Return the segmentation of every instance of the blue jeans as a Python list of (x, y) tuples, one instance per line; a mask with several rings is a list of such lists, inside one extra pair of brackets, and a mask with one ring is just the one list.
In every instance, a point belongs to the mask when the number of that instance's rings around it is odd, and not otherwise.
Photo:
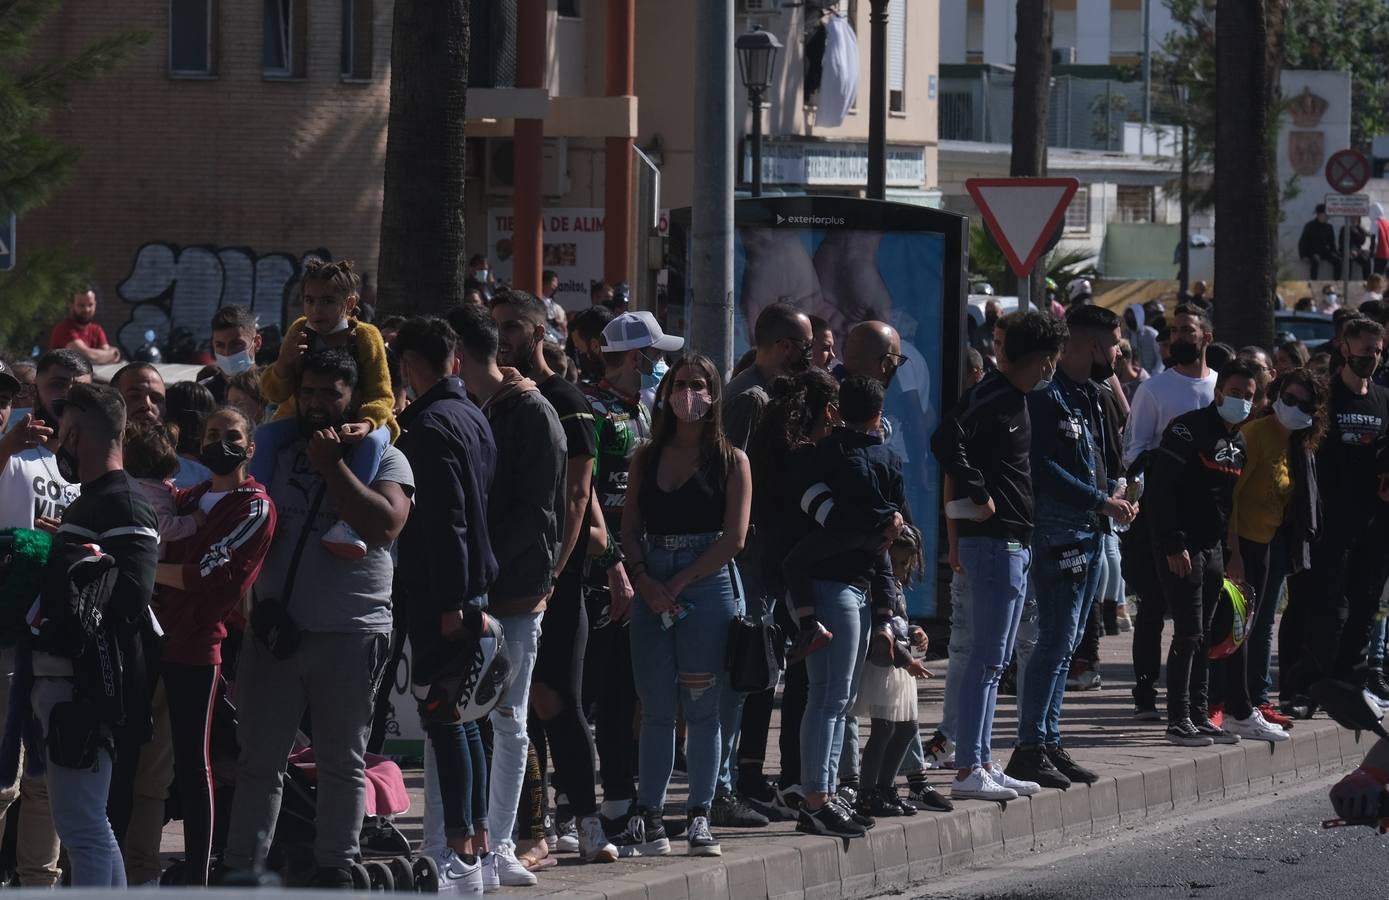
[(958, 769), (971, 769), (991, 762), (992, 731), (1000, 674), (1015, 642), (1025, 595), (1031, 556), (1030, 548), (1019, 542), (987, 537), (964, 537), (959, 540), (959, 555), (962, 566), (969, 575), (971, 601), (975, 618), (972, 639), (961, 668), (962, 683), (958, 699), (956, 749), (956, 764)]
[[(274, 474), (275, 464), (280, 451), (300, 437), (298, 419), (289, 418), (272, 421), (256, 428), (254, 438), (256, 453), (248, 465), (248, 472), (263, 485), (269, 485)], [(354, 476), (364, 485), (370, 485), (375, 478), (381, 459), (390, 443), (390, 430), (383, 426), (373, 430), (359, 445), (348, 445), (348, 465)]]
[(1284, 541), (1280, 531), (1268, 545), (1240, 538), (1241, 555), (1245, 565), (1246, 580), (1255, 593), (1256, 608), (1247, 640), (1247, 676), (1251, 703), (1256, 707), (1268, 703), (1273, 684), (1271, 669), (1275, 615), (1287, 574), (1287, 561)]
[[(633, 674), (642, 707), (638, 762), (639, 775), (638, 804), (654, 811), (663, 810), (674, 761), (676, 707), (683, 710), (687, 725), (688, 807), (708, 809), (713, 801), (721, 756), (720, 713), (726, 642), (729, 626), (736, 613), (736, 599), (732, 577), (727, 567), (685, 588), (677, 599), (687, 612), (668, 629), (643, 601), (634, 602), (630, 629)], [(689, 566), (718, 538), (717, 534), (689, 535), (688, 545), (672, 550), (645, 541), (645, 558), (649, 575), (662, 584)]]
[[(487, 829), (487, 759), (478, 722), (430, 725), (426, 730), (428, 736), (424, 743), (424, 780), (423, 843), (419, 853), (440, 860), (448, 850), (448, 840), (464, 838)], [(451, 772), (445, 769), (446, 777), (456, 779), (451, 784), (451, 791), (460, 799), (451, 808), (446, 802), (438, 760), (441, 751), (453, 756), (456, 768)]]
[[(123, 858), (107, 816), (107, 804), (112, 777), (112, 758), (105, 748), (98, 750), (95, 764), (91, 768), (74, 769), (48, 762), (46, 771), (50, 806), (55, 831), (67, 850), (73, 887), (127, 887)], [(55, 706), (73, 699), (72, 679), (37, 677), (31, 695), (32, 708), (43, 730), (47, 731), (49, 717)]]
[(950, 630), (948, 646), (948, 656), (950, 663), (947, 669), (941, 721), (938, 729), (948, 740), (957, 741), (960, 694), (964, 681), (962, 669), (973, 640), (973, 606), (968, 577), (965, 572), (956, 572), (952, 576)]
[(1034, 571), (1028, 577), (1020, 620), (1012, 652), (1005, 660), (1005, 668), (1012, 662), (1016, 663), (1015, 676), (1016, 695), (1021, 698), (1024, 694), (1031, 658), (1038, 642), (1039, 626), (1039, 614)]
[(843, 583), (815, 580), (812, 584), (816, 617), (834, 636), (829, 646), (806, 658), (808, 693), (806, 709), (801, 723), (802, 787), (806, 793), (825, 793), (834, 789), (844, 742), (845, 720), (855, 694), (865, 659), (870, 615), (864, 590)]
[(493, 749), (488, 798), (488, 823), (495, 845), (511, 845), (527, 762), (528, 741), (527, 728), (529, 688), (536, 658), (541, 628), (542, 612), (498, 617), (506, 635), (504, 643), (513, 673), (498, 705), (489, 715), (493, 733)]
[[(733, 774), (736, 767), (736, 755), (747, 694), (734, 690), (725, 680), (720, 689), (721, 695), (719, 713), (721, 746), (717, 786), (719, 790), (731, 792), (733, 788)], [(770, 601), (762, 596), (761, 583), (763, 579), (753, 574), (758, 566), (734, 563), (730, 568), (733, 576), (738, 613), (746, 613), (756, 616), (765, 614)]]
[(1071, 657), (1077, 646), (1099, 588), (1103, 568), (1102, 545), (1099, 533), (1038, 528), (1034, 533), (1032, 579), (1037, 598), (1038, 622), (1037, 641), (1027, 665), (1026, 679), (1019, 677), (1019, 746), (1058, 743), (1060, 739), (1059, 722)]
[(1098, 597), (1105, 602), (1113, 602), (1122, 609), (1126, 602), (1126, 587), (1122, 574), (1122, 558), (1119, 533), (1111, 530), (1100, 535), (1101, 544), (1103, 576), (1101, 580)]

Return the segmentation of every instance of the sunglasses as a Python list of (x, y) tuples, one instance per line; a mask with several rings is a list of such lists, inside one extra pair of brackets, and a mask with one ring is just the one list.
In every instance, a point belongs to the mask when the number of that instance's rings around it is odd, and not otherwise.
[(880, 359), (888, 360), (895, 368), (899, 368), (906, 364), (908, 357), (902, 354), (887, 352)]
[(1285, 406), (1294, 407), (1309, 415), (1315, 414), (1316, 404), (1311, 400), (1301, 400), (1290, 393), (1286, 392), (1281, 395), (1281, 400)]

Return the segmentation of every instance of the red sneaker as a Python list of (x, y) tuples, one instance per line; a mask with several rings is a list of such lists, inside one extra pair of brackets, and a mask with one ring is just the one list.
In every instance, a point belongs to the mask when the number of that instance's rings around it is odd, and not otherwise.
[(1267, 703), (1256, 707), (1266, 721), (1272, 724), (1278, 725), (1286, 730), (1291, 730), (1294, 726), (1294, 720), (1280, 712), (1278, 709), (1270, 704)]
[(1208, 721), (1217, 728), (1223, 728), (1224, 714), (1223, 705), (1217, 705), (1210, 706), (1208, 717)]

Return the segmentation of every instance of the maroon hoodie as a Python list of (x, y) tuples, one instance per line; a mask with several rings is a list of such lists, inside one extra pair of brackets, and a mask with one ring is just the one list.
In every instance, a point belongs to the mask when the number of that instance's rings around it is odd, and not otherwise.
[[(206, 521), (193, 536), (167, 545), (164, 562), (183, 566), (184, 589), (160, 585), (155, 596), (155, 612), (166, 636), (161, 658), (170, 662), (188, 665), (212, 665), (221, 663), (221, 644), (226, 635), (225, 621), (233, 615), (257, 577), (273, 536), (276, 519), (275, 507), (261, 484), (251, 479), (219, 499), (208, 513)], [(210, 488), (210, 481), (178, 493), (177, 503), (180, 514), (190, 514)]]

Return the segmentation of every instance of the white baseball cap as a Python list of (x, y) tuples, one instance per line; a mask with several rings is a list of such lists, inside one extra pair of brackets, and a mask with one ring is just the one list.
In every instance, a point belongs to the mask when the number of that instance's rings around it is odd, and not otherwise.
[(613, 318), (603, 329), (603, 352), (620, 352), (653, 347), (664, 352), (678, 351), (684, 347), (684, 338), (673, 335), (666, 335), (653, 314), (645, 310), (623, 313)]

